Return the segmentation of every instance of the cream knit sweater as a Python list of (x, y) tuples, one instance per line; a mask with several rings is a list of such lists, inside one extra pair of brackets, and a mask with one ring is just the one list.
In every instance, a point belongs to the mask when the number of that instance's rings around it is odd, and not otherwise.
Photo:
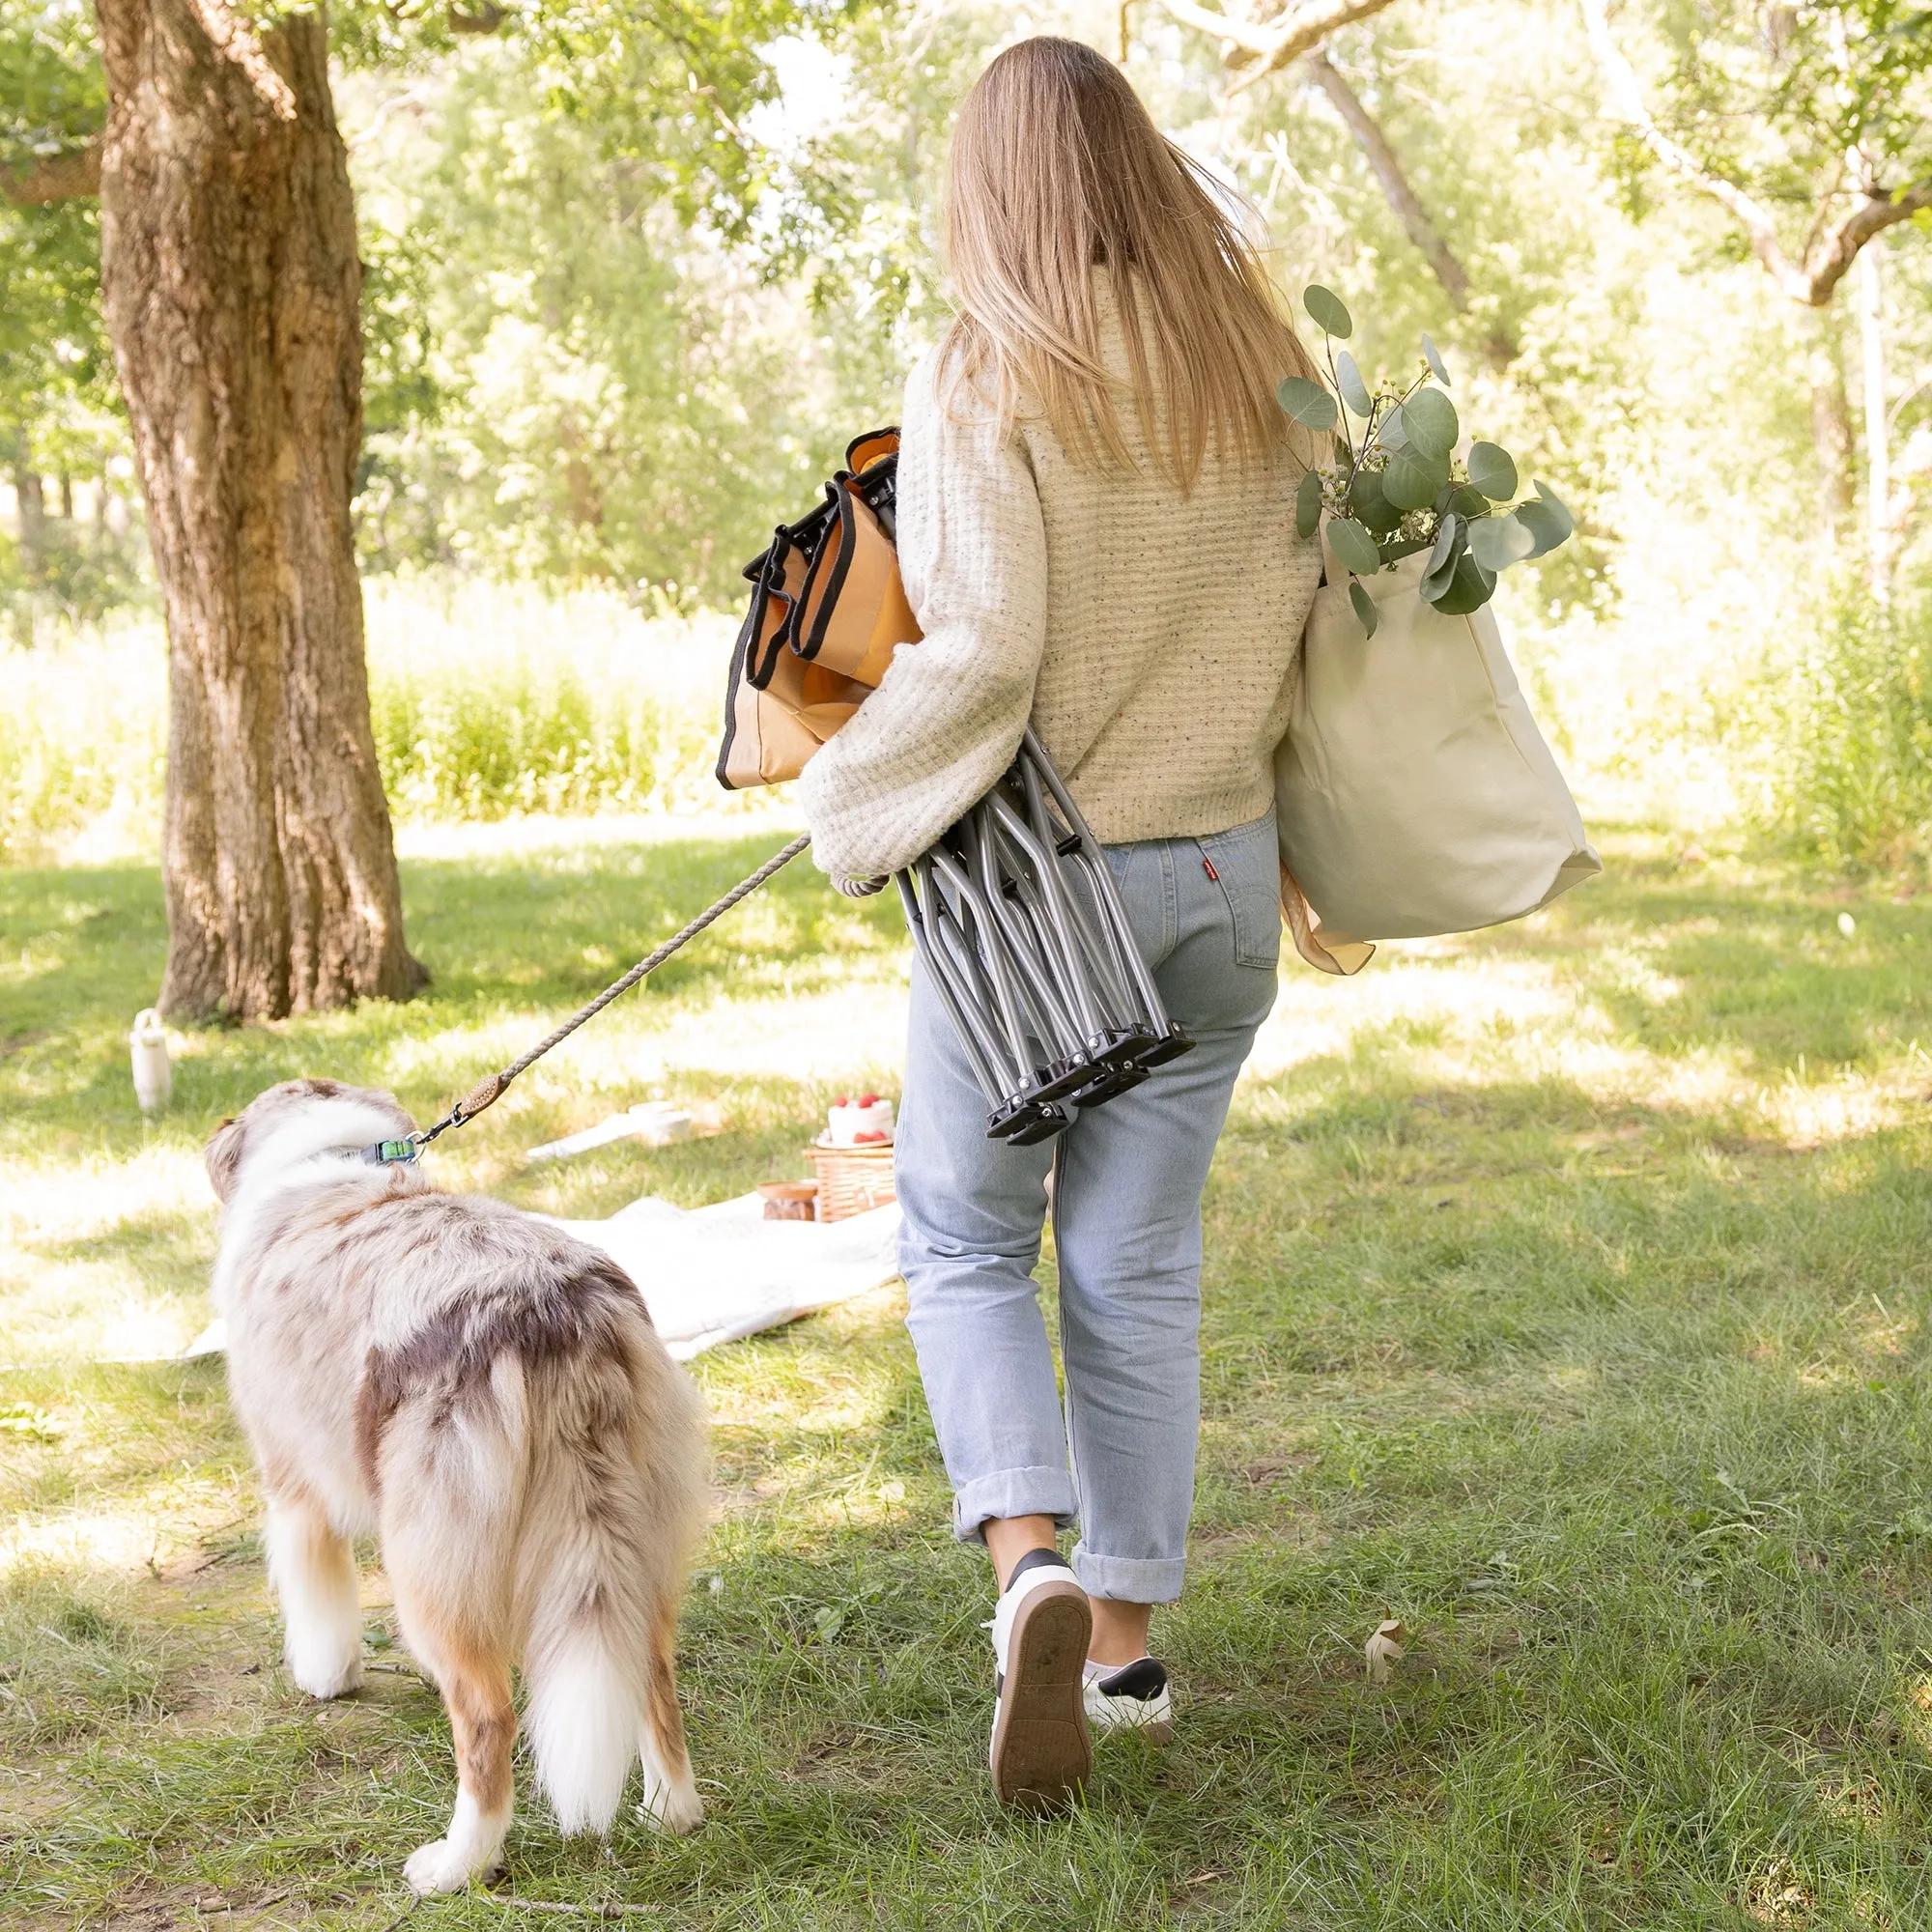
[[(924, 638), (899, 649), (882, 685), (807, 767), (800, 785), (817, 865), (837, 878), (869, 878), (905, 867), (988, 791), (1009, 764), (1029, 719), (1102, 843), (1214, 834), (1263, 815), (1273, 802), (1272, 754), (1288, 724), (1303, 626), (1321, 568), (1317, 545), (1296, 536), (1293, 498), (1301, 466), (1289, 455), (1249, 470), (1209, 453), (1187, 497), (1153, 476), (1131, 404), (1122, 411), (1122, 429), (1142, 467), (1136, 475), (1075, 468), (1044, 419), (1022, 420), (1003, 442), (988, 420), (950, 421), (936, 399), (936, 354), (916, 366), (905, 390), (897, 484), (897, 537), (902, 578)], [(1117, 317), (1103, 298), (1103, 343), (1110, 366), (1125, 372)]]

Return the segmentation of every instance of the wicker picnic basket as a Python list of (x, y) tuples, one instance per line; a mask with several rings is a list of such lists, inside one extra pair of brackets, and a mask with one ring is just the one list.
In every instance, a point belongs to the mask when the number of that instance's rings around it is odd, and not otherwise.
[(895, 1201), (893, 1145), (885, 1143), (838, 1148), (816, 1141), (805, 1150), (816, 1172), (819, 1183), (816, 1218), (821, 1222), (838, 1221)]

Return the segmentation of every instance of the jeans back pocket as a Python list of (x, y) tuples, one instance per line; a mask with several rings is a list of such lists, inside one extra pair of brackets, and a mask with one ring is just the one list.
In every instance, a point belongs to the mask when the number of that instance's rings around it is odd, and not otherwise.
[(1274, 969), (1280, 959), (1281, 926), (1278, 847), (1273, 810), (1259, 819), (1196, 840), (1218, 880), (1231, 911), (1236, 964)]

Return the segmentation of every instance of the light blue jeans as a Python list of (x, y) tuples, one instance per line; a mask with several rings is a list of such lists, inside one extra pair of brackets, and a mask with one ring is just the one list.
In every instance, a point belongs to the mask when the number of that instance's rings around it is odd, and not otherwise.
[[(915, 966), (907, 1066), (895, 1158), (909, 1328), (954, 1497), (955, 1534), (980, 1539), (985, 1520), (1039, 1514), (1081, 1527), (1073, 1567), (1090, 1595), (1140, 1603), (1172, 1602), (1181, 1591), (1198, 1431), (1201, 1195), (1237, 1073), (1275, 997), (1281, 930), (1273, 815), (1214, 836), (1108, 847), (1108, 864), (1170, 1014), (1195, 1037), (1195, 1050), (1155, 1069), (1144, 1085), (1078, 1117), (1057, 1141), (1021, 1149), (985, 1137), (986, 1104), (933, 989)], [(1033, 1272), (1039, 1258), (1052, 1170), (1065, 1420)]]

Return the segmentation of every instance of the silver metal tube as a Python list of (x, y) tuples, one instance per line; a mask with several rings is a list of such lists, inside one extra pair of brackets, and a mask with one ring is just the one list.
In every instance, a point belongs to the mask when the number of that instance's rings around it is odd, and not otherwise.
[(988, 990), (978, 971), (970, 940), (933, 882), (929, 855), (916, 862), (915, 871), (923, 875), (927, 891), (929, 945), (928, 962), (948, 993), (952, 1009), (960, 1015), (990, 1078), (982, 1084), (1000, 1105), (1011, 1099), (1024, 1083), (1024, 1075), (1008, 1052), (1000, 1032), (989, 1015)]
[(1170, 1024), (1155, 984), (1131, 939), (1131, 929), (1105, 860), (1070, 795), (1029, 726), (1022, 742), (1021, 760), (1023, 772), (1035, 771), (1067, 822), (1069, 834), (1079, 841), (1075, 853), (1094, 889), (1104, 917), (1123, 939), (1122, 962), (1150, 1020), (1164, 1032)]

